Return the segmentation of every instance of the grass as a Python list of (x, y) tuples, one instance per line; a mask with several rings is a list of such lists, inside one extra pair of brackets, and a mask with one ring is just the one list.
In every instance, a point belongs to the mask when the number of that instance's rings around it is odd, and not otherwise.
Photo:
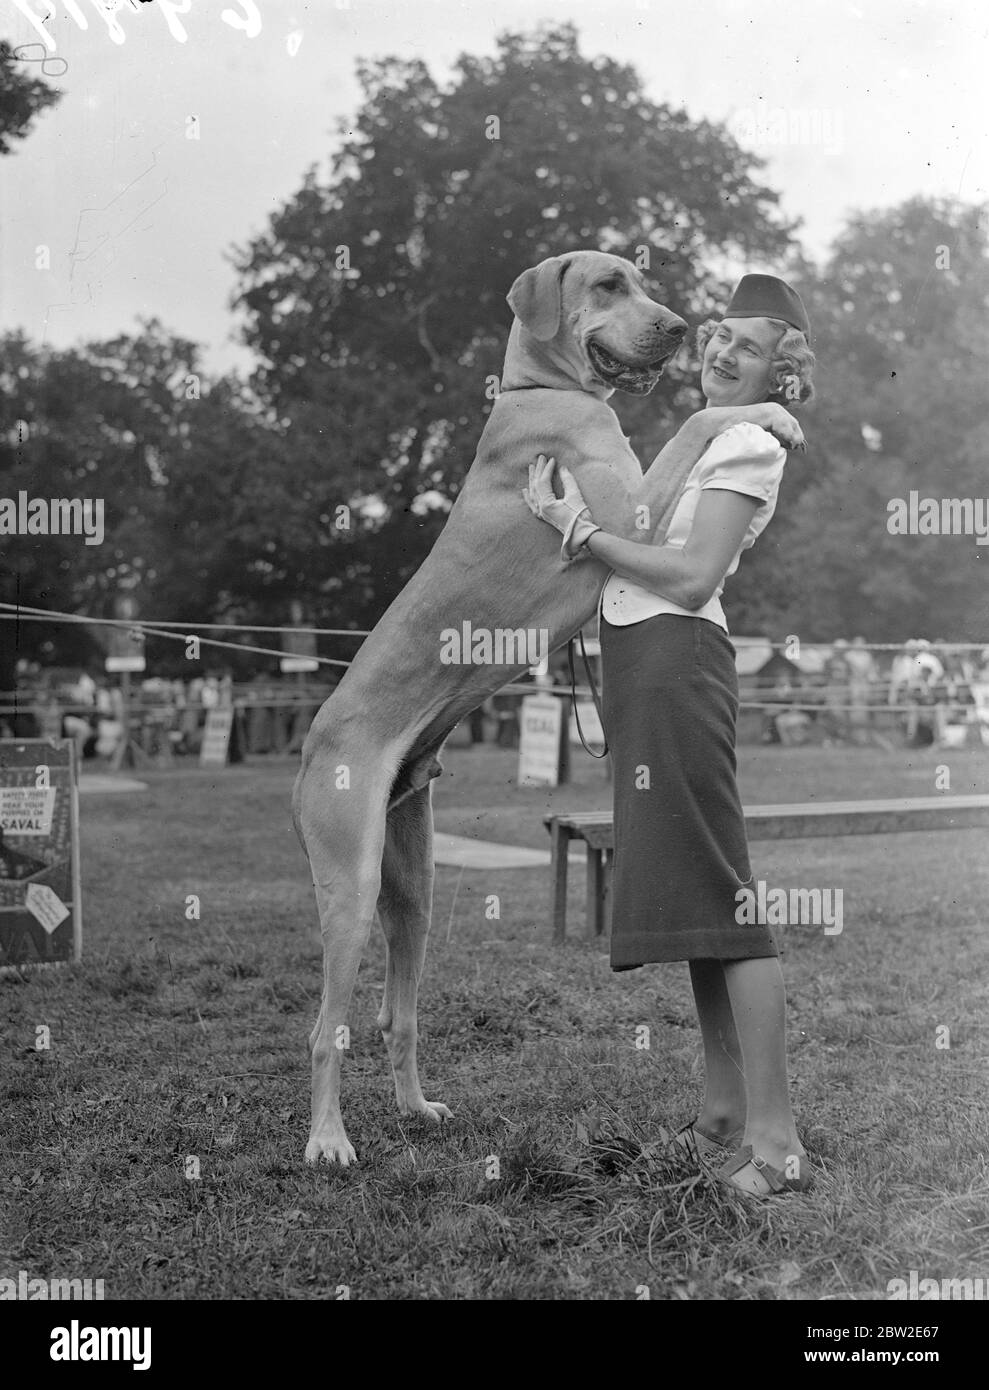
[[(421, 1061), (427, 1095), (451, 1105), (457, 1120), (439, 1129), (400, 1119), (374, 1017), (383, 982), (383, 945), (376, 933), (360, 975), (345, 1070), (345, 1118), (361, 1162), (347, 1172), (302, 1166), (308, 1119), (307, 1034), (318, 1008), (320, 975), (311, 885), (287, 815), (294, 760), (261, 760), (216, 774), (189, 767), (148, 775), (146, 793), (82, 797), (85, 960), (77, 967), (0, 981), (2, 1014), (0, 1275), (104, 1278), (108, 1299), (389, 1298), (414, 1299), (634, 1299), (643, 1285), (658, 1299), (881, 1299), (891, 1277), (989, 1277), (987, 1209), (986, 985), (989, 865), (984, 831), (753, 845), (755, 875), (775, 884), (844, 888), (844, 933), (792, 929), (787, 951), (793, 1090), (800, 1131), (819, 1169), (815, 1190), (757, 1207), (720, 1188), (661, 1142), (696, 1112), (700, 1079), (699, 1035), (683, 964), (613, 976), (602, 945), (550, 945), (548, 871), (438, 871), (433, 933), (423, 990)], [(935, 793), (935, 766), (949, 760), (952, 792), (988, 789), (986, 753), (742, 748), (740, 779), (747, 802)], [(600, 809), (611, 803), (602, 768), (580, 758), (572, 787), (516, 789), (514, 754), (487, 747), (449, 750), (436, 796), (438, 829), (545, 848), (542, 816), (552, 808)], [(571, 921), (582, 921), (582, 874), (574, 874)], [(39, 1024), (51, 1028), (50, 1050), (34, 1050)], [(185, 916), (190, 894), (201, 899), (200, 921)], [(935, 1046), (939, 1025), (950, 1028), (950, 1048)], [(500, 917), (485, 915), (490, 893), (499, 896)], [(635, 1047), (640, 1026), (649, 1028), (649, 1049)]]

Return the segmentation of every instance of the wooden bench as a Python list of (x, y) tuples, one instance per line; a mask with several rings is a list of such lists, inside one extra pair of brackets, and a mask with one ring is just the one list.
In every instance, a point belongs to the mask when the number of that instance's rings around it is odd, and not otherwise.
[[(989, 795), (944, 796), (845, 802), (826, 802), (756, 806), (745, 809), (746, 832), (750, 841), (960, 829), (989, 826)], [(553, 941), (565, 941), (569, 841), (582, 839), (587, 845), (586, 937), (593, 940), (608, 930), (610, 913), (610, 884), (614, 847), (613, 816), (609, 811), (544, 816), (551, 837), (553, 901)]]

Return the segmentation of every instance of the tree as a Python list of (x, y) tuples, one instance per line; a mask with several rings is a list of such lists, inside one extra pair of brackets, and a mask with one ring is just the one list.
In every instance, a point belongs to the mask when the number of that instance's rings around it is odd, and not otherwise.
[[(176, 621), (285, 622), (291, 600), (305, 593), (305, 572), (313, 557), (302, 538), (308, 520), (305, 501), (296, 494), (293, 469), (300, 462), (244, 383), (233, 377), (211, 380), (201, 369), (196, 344), (166, 332), (158, 320), (148, 320), (137, 332), (63, 351), (35, 349), (19, 334), (0, 339), (0, 393), (9, 427), (0, 437), (0, 495), (7, 498), (77, 498), (103, 504), (104, 538), (92, 546), (79, 536), (4, 535), (0, 601), (111, 618), (115, 599), (123, 591), (136, 596), (142, 617)], [(69, 665), (103, 658), (86, 627), (24, 624), (18, 632), (4, 619), (0, 627), (9, 690), (18, 656)], [(196, 675), (201, 666), (185, 660), (181, 646), (154, 639), (155, 670)]]
[[(15, 141), (26, 137), (34, 117), (59, 100), (60, 94), (41, 81), (28, 76), (14, 55), (14, 51), (6, 41), (0, 39), (0, 155), (10, 154)], [(0, 692), (13, 689), (15, 660), (13, 645), (9, 639), (0, 640)], [(0, 626), (0, 637), (4, 632)]]
[[(647, 99), (636, 71), (611, 59), (583, 57), (572, 25), (501, 36), (494, 58), (460, 57), (450, 87), (440, 88), (423, 63), (384, 59), (360, 67), (364, 99), (324, 182), (310, 169), (299, 192), (272, 217), (269, 230), (234, 257), (242, 278), (237, 301), (248, 317), (244, 337), (262, 359), (251, 385), (281, 423), (292, 460), (294, 549), (310, 556), (299, 576), (322, 590), (325, 616), (370, 622), (422, 561), (474, 455), (488, 405), (487, 384), (498, 377), (511, 318), (504, 296), (520, 271), (546, 256), (591, 245), (643, 258), (667, 304), (697, 320), (724, 297), (727, 286), (707, 265), (716, 256), (781, 264), (794, 249), (793, 230), (779, 215), (776, 194), (752, 178), (761, 161), (742, 150), (723, 128)], [(683, 367), (673, 370), (647, 402), (613, 401), (646, 463), (671, 431), (673, 411), (681, 414), (697, 401)], [(325, 518), (347, 503), (359, 514), (367, 498), (380, 500), (380, 520), (366, 514), (350, 532), (327, 532)]]
[[(5, 497), (86, 499), (102, 508), (103, 539), (94, 545), (77, 535), (4, 536), (0, 596), (4, 601), (111, 617), (114, 598), (125, 589), (147, 604), (153, 592), (155, 609), (195, 597), (187, 616), (209, 618), (219, 595), (210, 566), (214, 543), (227, 520), (217, 496), (236, 484), (237, 450), (227, 442), (217, 444), (215, 420), (227, 421), (237, 414), (221, 384), (213, 400), (198, 369), (198, 350), (193, 343), (167, 335), (156, 320), (143, 324), (141, 332), (62, 351), (35, 349), (19, 333), (0, 340), (0, 393), (9, 427), (0, 438), (0, 492)], [(12, 651), (11, 625), (2, 625), (7, 666), (19, 655), (72, 663), (95, 655), (90, 633), (78, 626), (55, 629), (25, 624)], [(210, 451), (215, 448), (224, 458), (214, 470)]]
[(10, 154), (14, 142), (26, 136), (35, 117), (59, 100), (61, 94), (40, 80), (29, 76), (14, 55), (14, 51), (6, 41), (0, 40), (0, 155)]
[(807, 283), (807, 299), (820, 366), (818, 401), (808, 410), (804, 426), (811, 445), (807, 459), (793, 458), (788, 465), (776, 519), (731, 584), (735, 624), (769, 626), (778, 633), (795, 631), (816, 639), (860, 634), (878, 641), (899, 641), (916, 635), (982, 641), (989, 623), (985, 569), (989, 550), (970, 536), (891, 536), (887, 525), (889, 503), (915, 490), (922, 496), (986, 499), (985, 464), (989, 435), (985, 421), (985, 383), (989, 377), (989, 257), (983, 208), (943, 200), (914, 198), (894, 208), (855, 215), (837, 239), (825, 268)]

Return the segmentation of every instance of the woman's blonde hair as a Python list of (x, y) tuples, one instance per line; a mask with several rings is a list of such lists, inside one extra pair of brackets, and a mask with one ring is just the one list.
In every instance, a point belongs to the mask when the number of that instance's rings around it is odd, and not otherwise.
[[(804, 333), (782, 320), (770, 317), (768, 321), (781, 332), (774, 349), (770, 372), (770, 395), (780, 395), (787, 406), (808, 403), (815, 395), (812, 375), (817, 361)], [(713, 334), (721, 326), (719, 321), (709, 318), (697, 328), (696, 339), (699, 352), (703, 356)]]

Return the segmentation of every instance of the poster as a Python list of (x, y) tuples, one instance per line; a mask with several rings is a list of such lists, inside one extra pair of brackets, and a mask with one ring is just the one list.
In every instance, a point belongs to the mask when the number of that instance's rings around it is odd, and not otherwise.
[(0, 740), (0, 973), (9, 973), (25, 966), (79, 961), (81, 953), (81, 909), (79, 879), (76, 750), (73, 740)]
[(536, 695), (524, 697), (521, 703), (518, 785), (555, 786), (559, 784), (562, 716), (561, 701), (553, 696)]
[(206, 716), (204, 732), (200, 753), (200, 766), (225, 766), (228, 760), (234, 712), (231, 706), (208, 709)]

